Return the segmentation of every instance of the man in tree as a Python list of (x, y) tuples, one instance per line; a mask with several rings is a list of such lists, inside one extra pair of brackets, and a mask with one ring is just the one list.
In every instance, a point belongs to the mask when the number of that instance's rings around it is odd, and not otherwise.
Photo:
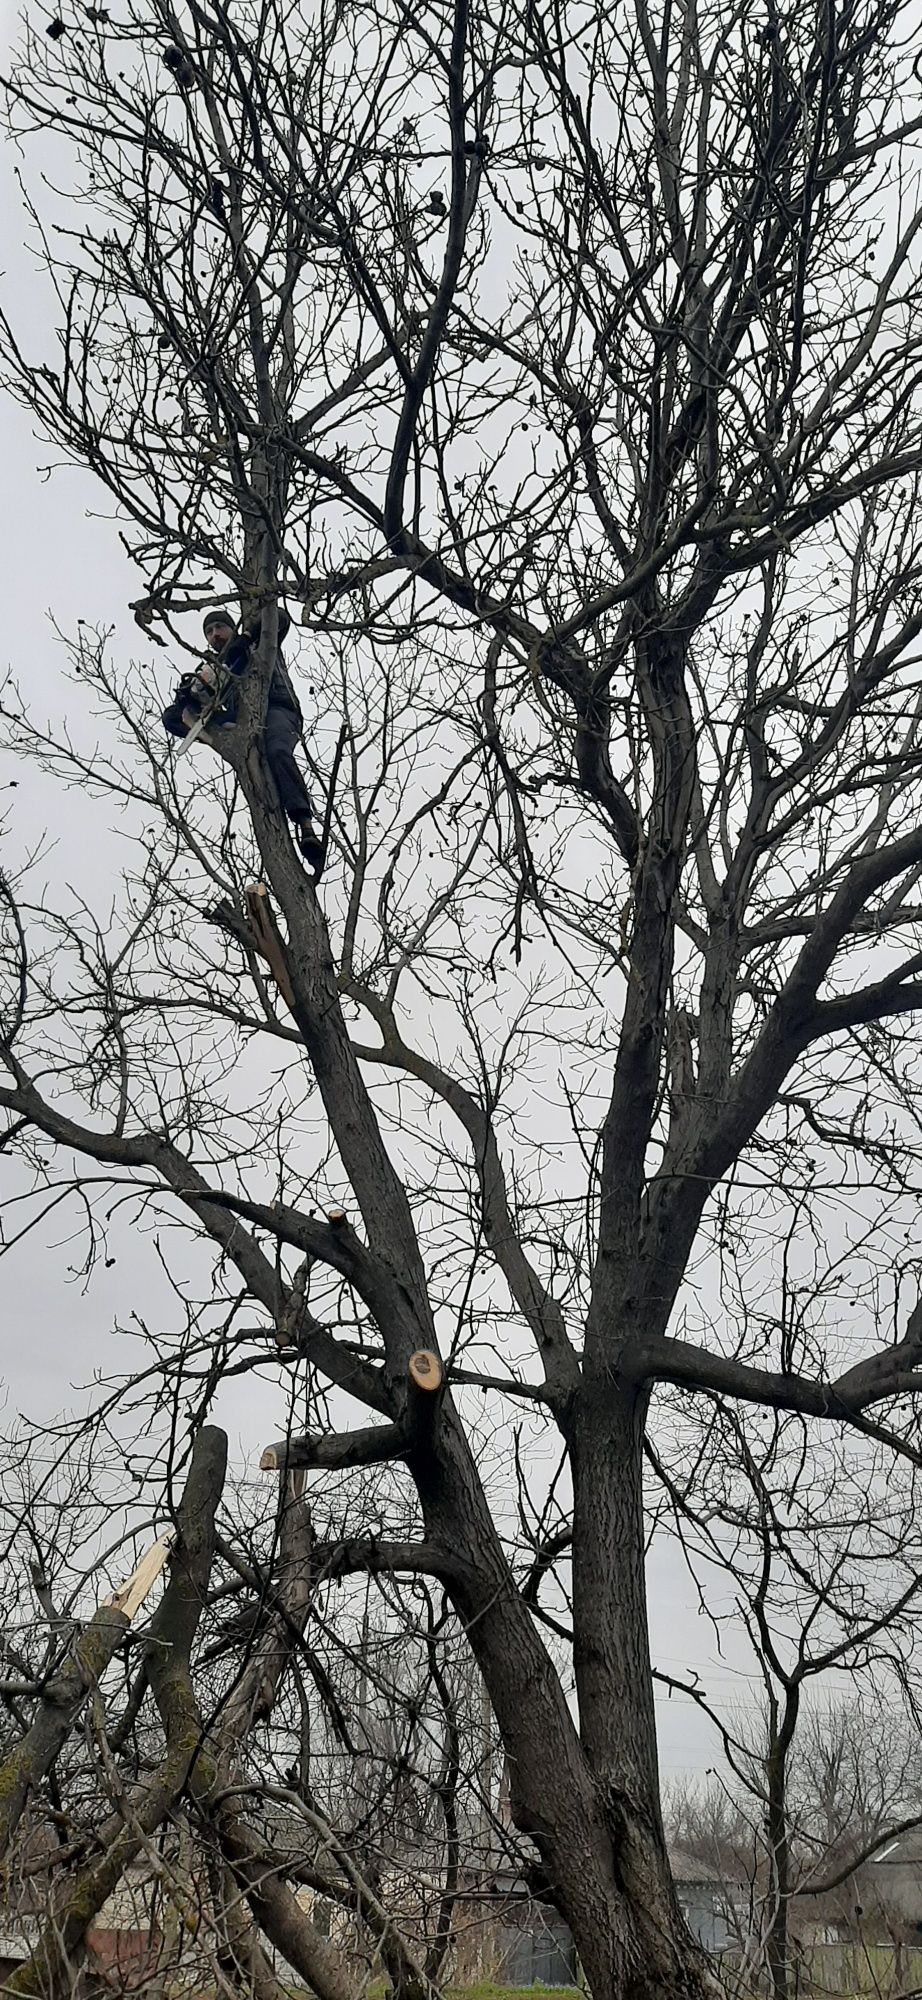
[[(280, 649), (290, 627), (289, 614), (280, 608), (278, 626), (278, 647), (270, 681), (262, 744), (283, 812), (293, 822), (298, 848), (317, 877), (321, 873), (323, 859), (322, 844), (313, 822), (313, 807), (294, 754), (303, 726), (303, 717)], [(224, 674), (232, 677), (210, 726), (228, 726), (236, 721), (239, 689), (233, 683), (247, 671), (254, 648), (259, 646), (262, 622), (257, 614), (239, 634), (231, 613), (224, 605), (210, 608), (204, 619), (204, 635)], [(161, 717), (167, 732), (183, 738), (212, 698), (213, 671), (209, 668), (182, 677)]]

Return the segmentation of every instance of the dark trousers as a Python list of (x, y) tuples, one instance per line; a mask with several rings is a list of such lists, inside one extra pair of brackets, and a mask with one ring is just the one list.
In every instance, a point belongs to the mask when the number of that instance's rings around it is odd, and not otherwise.
[(297, 821), (312, 815), (312, 804), (294, 755), (295, 748), (299, 740), (302, 726), (301, 718), (289, 709), (272, 704), (267, 709), (263, 740), (266, 760), (275, 783), (282, 809), (288, 818)]

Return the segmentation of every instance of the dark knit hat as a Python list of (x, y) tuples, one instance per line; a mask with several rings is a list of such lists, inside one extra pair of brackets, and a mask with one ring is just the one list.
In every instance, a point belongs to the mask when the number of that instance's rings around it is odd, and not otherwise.
[(217, 605), (209, 608), (203, 620), (203, 629), (206, 634), (213, 624), (226, 624), (232, 632), (236, 630), (237, 620), (233, 612), (223, 605)]

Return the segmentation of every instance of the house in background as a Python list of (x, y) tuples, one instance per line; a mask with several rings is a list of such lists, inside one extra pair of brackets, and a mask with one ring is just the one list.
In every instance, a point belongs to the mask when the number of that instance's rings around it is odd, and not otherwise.
[[(461, 1935), (483, 1933), (469, 1966), (459, 1957), (453, 1967), (454, 1977), (490, 1976), (499, 1986), (526, 1987), (533, 1984), (569, 1988), (577, 1984), (579, 1968), (577, 1950), (569, 1928), (555, 1909), (525, 1892), (523, 1879), (511, 1872), (504, 1884), (500, 1873), (494, 1880), (490, 1909), (485, 1909), (483, 1897), (463, 1917)], [(675, 1844), (668, 1851), (679, 1905), (692, 1932), (710, 1955), (741, 1948), (749, 1933), (749, 1884), (730, 1881), (724, 1871)]]
[[(455, 1981), (489, 1977), (500, 1986), (573, 1988), (579, 1980), (578, 1956), (572, 1934), (556, 1910), (527, 1890), (524, 1876), (513, 1867), (495, 1868), (487, 1885), (480, 1876), (471, 1879), (469, 1901), (463, 1891), (457, 1908), (458, 1930), (446, 1972)], [(154, 1973), (194, 1950), (192, 1939), (172, 1938), (169, 1912), (150, 1866), (139, 1863), (131, 1867), (98, 1916), (88, 1937), (87, 1961), (80, 1978), (80, 1992), (89, 2000), (97, 1993), (140, 1994)], [(729, 1880), (727, 1871), (675, 1843), (668, 1850), (679, 1905), (690, 1928), (710, 1955), (741, 1947), (748, 1933), (748, 1885)], [(0, 1905), (0, 1985), (30, 1954), (38, 1940), (44, 1897), (39, 1876), (16, 1907)], [(354, 1936), (354, 1918), (306, 1887), (296, 1889), (297, 1900), (346, 1953), (358, 1952), (354, 1968), (361, 1971), (363, 1942)], [(264, 1828), (276, 1851), (300, 1855), (304, 1838), (302, 1822), (274, 1808), (271, 1825)], [(922, 1920), (922, 1840), (918, 1860), (904, 1863), (903, 1874), (914, 1882)], [(279, 1977), (296, 1987), (297, 1975), (269, 1948)], [(401, 1907), (401, 1884), (392, 1883), (394, 1906)], [(407, 1935), (413, 1937), (414, 1925), (410, 1907), (406, 1907)], [(432, 1901), (438, 1903), (442, 1884), (431, 1882)], [(410, 1885), (418, 1898), (421, 1885), (417, 1878)]]
[(578, 1977), (578, 1955), (570, 1929), (554, 1910), (529, 1901), (523, 1908), (520, 1922), (500, 1924), (497, 1928), (494, 1961), (494, 1976), (497, 1984), (518, 1988), (538, 1984), (550, 1987), (574, 1987)]
[[(87, 1935), (87, 1956), (79, 1977), (78, 1991), (89, 1996), (100, 1986), (110, 1995), (115, 1989), (122, 1997), (142, 1992), (159, 1960), (161, 1940), (158, 1931), (138, 1913), (136, 1898), (130, 1886), (127, 1895), (117, 1891), (104, 1906)], [(0, 1908), (0, 1988), (30, 1956), (40, 1938), (41, 1924), (38, 1915)]]
[(902, 1834), (880, 1848), (861, 1871), (869, 1887), (868, 1901), (878, 1910), (891, 1932), (900, 1931), (913, 1942), (922, 1936), (922, 1826)]
[(679, 1906), (691, 1931), (708, 1953), (717, 1954), (742, 1946), (749, 1930), (749, 1885), (741, 1880), (733, 1881), (727, 1871), (678, 1844), (668, 1843), (668, 1854)]
[[(80, 1974), (79, 1991), (89, 1995), (101, 1984), (106, 1992), (129, 1996), (146, 1984), (162, 1950), (162, 1909), (158, 1909), (155, 1878), (150, 1867), (137, 1861), (126, 1870), (123, 1878), (97, 1914), (87, 1935), (87, 1957)], [(0, 1894), (0, 1986), (32, 1955), (49, 1912), (52, 1876), (61, 1848), (51, 1823), (33, 1808), (23, 1816), (11, 1854), (6, 1857)]]

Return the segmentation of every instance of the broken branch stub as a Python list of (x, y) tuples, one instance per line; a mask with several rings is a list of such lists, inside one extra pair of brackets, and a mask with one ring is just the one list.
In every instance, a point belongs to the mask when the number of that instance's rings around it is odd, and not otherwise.
[(265, 885), (261, 882), (247, 884), (245, 891), (245, 901), (254, 944), (269, 966), (280, 994), (290, 1011), (294, 1012), (295, 996), (285, 957), (283, 942)]
[(268, 1472), (296, 1468), (339, 1471), (397, 1460), (406, 1453), (406, 1435), (402, 1426), (388, 1423), (363, 1428), (350, 1433), (307, 1434), (276, 1441), (265, 1449), (260, 1460), (260, 1469)]
[(294, 1012), (294, 992), (286, 961), (284, 945), (265, 885), (259, 881), (246, 885), (244, 893), (246, 916), (228, 898), (223, 898), (205, 912), (206, 917), (229, 935), (250, 955), (257, 954), (268, 966), (279, 993), (290, 1011)]
[(440, 1358), (434, 1351), (422, 1349), (413, 1353), (408, 1363), (407, 1374), (406, 1431), (408, 1451), (417, 1452), (430, 1449), (433, 1445), (441, 1401), (444, 1373)]
[(163, 1571), (175, 1539), (173, 1530), (168, 1530), (145, 1553), (128, 1579), (104, 1604), (121, 1613), (130, 1621), (144, 1601), (154, 1583)]
[(171, 1531), (161, 1537), (147, 1550), (127, 1581), (101, 1604), (74, 1642), (65, 1659), (46, 1684), (30, 1728), (0, 1764), (0, 1859), (6, 1853), (29, 1797), (45, 1777), (73, 1729), (86, 1702), (124, 1640), (132, 1620), (164, 1568), (173, 1539)]
[(408, 1458), (409, 1454), (431, 1448), (439, 1411), (445, 1374), (440, 1358), (433, 1350), (416, 1350), (407, 1363), (407, 1393), (402, 1421), (372, 1426), (351, 1433), (293, 1437), (272, 1442), (261, 1454), (260, 1469), (268, 1473), (292, 1468), (342, 1470)]

